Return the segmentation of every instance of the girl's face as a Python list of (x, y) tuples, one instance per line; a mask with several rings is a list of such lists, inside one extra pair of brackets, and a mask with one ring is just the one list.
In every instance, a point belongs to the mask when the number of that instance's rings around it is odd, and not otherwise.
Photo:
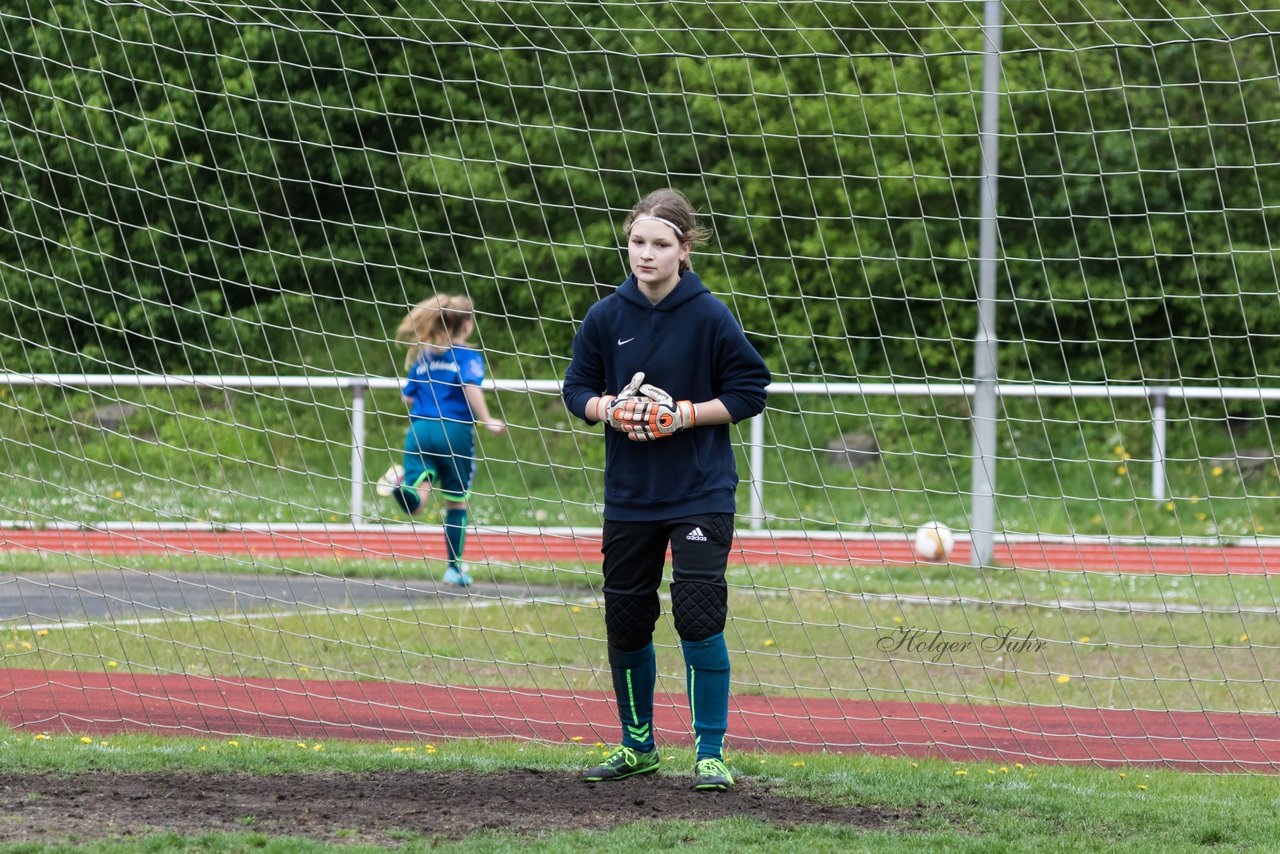
[(630, 267), (639, 284), (654, 290), (660, 290), (669, 285), (674, 285), (680, 276), (680, 265), (689, 255), (691, 244), (682, 241), (669, 226), (650, 220), (635, 222), (630, 231), (628, 243)]

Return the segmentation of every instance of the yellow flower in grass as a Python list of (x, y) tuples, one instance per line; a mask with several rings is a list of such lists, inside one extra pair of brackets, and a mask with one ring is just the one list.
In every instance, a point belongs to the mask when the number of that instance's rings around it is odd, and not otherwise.
[(1127, 775), (1124, 772), (1120, 772), (1118, 776), (1119, 776), (1120, 779), (1125, 779)]
[(1147, 785), (1143, 784), (1139, 784), (1137, 787), (1139, 791), (1144, 791), (1148, 788)]
[(1082, 636), (1079, 640), (1080, 643), (1088, 643), (1090, 640), (1090, 636)]
[(1008, 773), (1008, 767), (1003, 766), (999, 768), (999, 772), (1003, 774)]
[(1015, 763), (1015, 768), (1019, 769), (1023, 769), (1025, 766), (1021, 763)]
[(35, 634), (39, 637), (43, 637), (49, 634), (49, 629), (38, 629)]
[(238, 747), (240, 743), (236, 740), (228, 740), (227, 745), (231, 747)]
[(321, 744), (313, 744), (311, 748), (314, 751), (322, 751), (325, 747)]
[(40, 741), (49, 740), (50, 736), (45, 733), (35, 734), (34, 739), (36, 741)]
[(106, 666), (113, 669), (118, 667), (118, 662), (114, 660), (110, 660), (106, 662)]
[(198, 748), (199, 752), (207, 752), (207, 746), (203, 745), (202, 745)]
[(594, 743), (594, 747), (598, 749), (606, 747), (606, 744), (598, 741)]
[(294, 745), (300, 749), (306, 749), (308, 745), (304, 742), (298, 742)]
[(1167, 511), (1175, 511), (1175, 506), (1174, 502), (1166, 502), (1165, 507)]
[(802, 760), (800, 761), (794, 762), (792, 763), (792, 767), (804, 767), (806, 763)]
[(1127, 466), (1121, 465), (1116, 468), (1116, 474), (1122, 476), (1127, 474)]
[(1220, 466), (1214, 466), (1211, 471), (1212, 477), (1220, 477), (1224, 473), (1224, 469)]
[(93, 738), (85, 736), (80, 739), (81, 743), (88, 744), (93, 744)]
[(1065, 684), (1069, 682), (1071, 678), (1070, 676), (1064, 674), (1057, 676), (1056, 680), (1058, 684)]
[(765, 639), (762, 646), (770, 647), (775, 645), (775, 640), (771, 639)]
[(1238, 641), (1242, 643), (1249, 641), (1249, 635), (1246, 633), (1240, 635)]
[(967, 776), (968, 774), (967, 770), (960, 770), (955, 772), (955, 776)]
[(581, 736), (574, 736), (570, 738), (570, 741), (575, 742), (579, 742), (583, 741), (583, 737)]

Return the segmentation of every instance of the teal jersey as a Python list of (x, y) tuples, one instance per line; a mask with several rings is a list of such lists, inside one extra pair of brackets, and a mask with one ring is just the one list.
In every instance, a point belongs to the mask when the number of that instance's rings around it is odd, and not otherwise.
[(476, 420), (464, 393), (464, 385), (481, 386), (485, 377), (485, 365), (483, 356), (478, 350), (456, 345), (444, 351), (424, 350), (409, 372), (403, 391), (404, 397), (410, 399), (410, 418), (429, 418), (472, 423)]

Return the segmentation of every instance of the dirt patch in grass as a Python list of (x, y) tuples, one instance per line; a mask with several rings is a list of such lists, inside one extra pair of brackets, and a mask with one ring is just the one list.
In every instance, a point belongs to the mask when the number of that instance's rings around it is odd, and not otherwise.
[(923, 809), (894, 810), (871, 806), (841, 807), (776, 794), (767, 784), (744, 781), (727, 793), (692, 792), (689, 777), (653, 775), (607, 784), (585, 784), (572, 774), (523, 769), (491, 774), (460, 772), (384, 772), (293, 775), (137, 773), (0, 773), (0, 842), (23, 840), (45, 842), (136, 836), (165, 831), (186, 835), (238, 831), (346, 842), (387, 842), (418, 835), (456, 838), (487, 829), (533, 834), (554, 830), (598, 829), (636, 821), (671, 820), (706, 821), (729, 817), (745, 817), (779, 825), (830, 823), (868, 829), (898, 825), (922, 816)]

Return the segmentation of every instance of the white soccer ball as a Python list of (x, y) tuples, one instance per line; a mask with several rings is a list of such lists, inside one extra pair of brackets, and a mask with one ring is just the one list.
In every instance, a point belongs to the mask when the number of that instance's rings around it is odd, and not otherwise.
[(913, 540), (913, 549), (915, 554), (920, 560), (931, 561), (943, 561), (948, 560), (954, 548), (955, 540), (953, 533), (948, 527), (940, 523), (932, 521), (925, 524), (918, 529)]

